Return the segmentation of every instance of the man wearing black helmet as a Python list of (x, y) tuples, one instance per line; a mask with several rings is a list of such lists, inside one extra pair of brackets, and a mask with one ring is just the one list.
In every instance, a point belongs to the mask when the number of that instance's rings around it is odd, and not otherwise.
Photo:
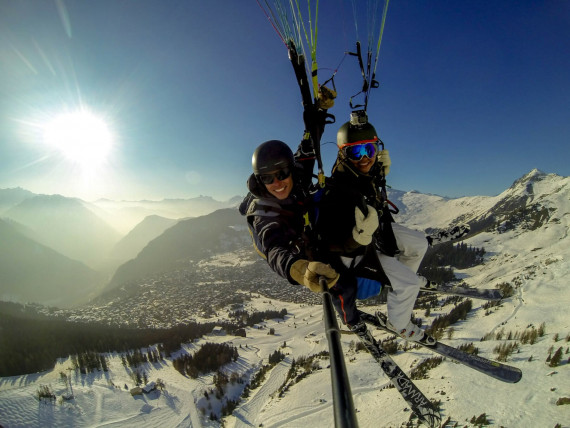
[(315, 240), (312, 235), (313, 208), (312, 199), (309, 190), (312, 184), (312, 175), (315, 159), (310, 140), (302, 140), (296, 155), (284, 142), (277, 140), (270, 140), (259, 145), (254, 152), (252, 159), (253, 174), (249, 178), (247, 182), (249, 193), (239, 207), (240, 213), (247, 216), (249, 225), (252, 229), (257, 250), (266, 260), (273, 270), (291, 283), (303, 285), (316, 292), (320, 291), (319, 276), (324, 276), (329, 288), (335, 285), (339, 277), (338, 273), (328, 265), (317, 261), (313, 261)]

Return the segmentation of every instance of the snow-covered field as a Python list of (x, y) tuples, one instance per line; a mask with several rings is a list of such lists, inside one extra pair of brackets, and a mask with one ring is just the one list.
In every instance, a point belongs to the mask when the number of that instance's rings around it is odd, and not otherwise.
[[(495, 359), (492, 349), (500, 342), (494, 340), (479, 342), (483, 335), (501, 328), (517, 331), (546, 322), (546, 335), (533, 345), (524, 345), (508, 361), (523, 370), (523, 379), (517, 384), (506, 384), (447, 360), (430, 372), (430, 379), (416, 381), (428, 398), (441, 399), (443, 419), (450, 418), (461, 426), (471, 426), (467, 421), (484, 413), (495, 426), (514, 427), (554, 427), (558, 422), (564, 427), (570, 426), (570, 406), (554, 404), (561, 397), (570, 397), (570, 368), (567, 363), (553, 369), (545, 363), (550, 347), (567, 349), (570, 344), (564, 340), (570, 333), (570, 294), (567, 289), (568, 249), (552, 246), (533, 252), (531, 269), (524, 257), (517, 257), (514, 248), (529, 248), (529, 243), (511, 239), (511, 248), (495, 248), (492, 235), (479, 235), (473, 245), (485, 244), (490, 260), (486, 265), (461, 272), (469, 283), (489, 284), (519, 277), (522, 283), (516, 296), (507, 300), (500, 309), (487, 316), (483, 309), (475, 309), (466, 321), (455, 326), (453, 338), (443, 340), (454, 347), (472, 341), (480, 350), (480, 355)], [(200, 407), (208, 407), (203, 392), (211, 388), (212, 376), (204, 376), (196, 380), (182, 376), (173, 368), (170, 360), (145, 366), (150, 380), (163, 379), (166, 390), (134, 397), (123, 386), (133, 388), (133, 382), (118, 356), (110, 355), (110, 371), (84, 375), (67, 372), (69, 361), (60, 362), (52, 371), (32, 375), (0, 379), (0, 424), (4, 427), (96, 426), (145, 427), (166, 426), (206, 427), (220, 425), (201, 415)], [(295, 385), (280, 399), (275, 393), (284, 380), (292, 359), (313, 354), (327, 349), (320, 306), (301, 306), (258, 298), (252, 304), (259, 310), (288, 308), (289, 314), (284, 322), (268, 321), (263, 329), (247, 329), (247, 337), (211, 336), (189, 346), (196, 347), (205, 342), (231, 341), (239, 349), (240, 359), (225, 368), (229, 371), (250, 372), (262, 362), (266, 364), (268, 355), (279, 348), (288, 357), (271, 371), (262, 386), (251, 393), (225, 422), (227, 427), (329, 427), (334, 425), (330, 377), (326, 360), (320, 364), (323, 368)], [(383, 389), (389, 382), (372, 358), (365, 352), (356, 353), (349, 349), (354, 336), (342, 335), (348, 372), (360, 427), (397, 427), (409, 419), (410, 411), (395, 389)], [(66, 392), (59, 376), (62, 371), (71, 374), (75, 399), (61, 404), (39, 404), (34, 395), (40, 384), (50, 385), (58, 398)], [(408, 372), (423, 359), (433, 356), (429, 351), (416, 350), (397, 354), (394, 359)], [(269, 328), (275, 328), (275, 335), (268, 335)], [(535, 239), (527, 234), (520, 239)], [(553, 341), (557, 333), (560, 341)], [(376, 332), (378, 338), (384, 333)]]
[[(441, 340), (452, 346), (473, 342), (482, 357), (497, 359), (493, 349), (505, 340), (480, 341), (484, 335), (502, 330), (518, 332), (545, 324), (546, 334), (534, 344), (521, 344), (519, 350), (510, 356), (507, 363), (519, 367), (524, 375), (518, 384), (503, 383), (451, 361), (445, 361), (429, 372), (429, 379), (415, 381), (428, 398), (442, 400), (441, 411), (444, 421), (450, 418), (452, 426), (474, 426), (468, 421), (484, 413), (493, 426), (515, 428), (570, 427), (570, 405), (556, 405), (557, 399), (570, 397), (570, 340), (570, 292), (568, 286), (570, 251), (568, 235), (570, 221), (569, 200), (558, 200), (558, 218), (533, 231), (516, 229), (502, 234), (480, 233), (466, 242), (487, 251), (484, 265), (458, 272), (470, 286), (491, 287), (506, 282), (517, 286), (515, 295), (487, 313), (480, 306), (486, 302), (474, 301), (474, 307), (466, 320), (454, 325), (454, 335)], [(218, 427), (221, 423), (209, 420), (208, 414), (219, 411), (219, 403), (203, 394), (212, 388), (211, 374), (194, 380), (177, 373), (169, 359), (143, 367), (151, 381), (163, 379), (165, 390), (133, 397), (128, 390), (134, 386), (129, 369), (124, 368), (118, 355), (109, 355), (110, 371), (85, 375), (69, 371), (70, 361), (60, 361), (52, 371), (18, 377), (0, 378), (0, 426), (5, 428), (26, 427), (96, 427), (105, 426), (128, 427)], [(259, 297), (252, 300), (250, 310), (289, 310), (285, 320), (273, 320), (263, 323), (263, 328), (247, 328), (247, 337), (211, 336), (186, 346), (191, 352), (206, 342), (232, 342), (239, 350), (239, 360), (225, 367), (226, 372), (238, 372), (249, 378), (276, 349), (286, 354), (286, 358), (269, 372), (263, 384), (252, 392), (223, 423), (227, 427), (334, 427), (330, 372), (327, 368), (328, 360), (321, 360), (321, 368), (291, 387), (280, 399), (276, 393), (285, 379), (293, 358), (312, 355), (328, 349), (320, 306), (298, 305)], [(342, 344), (360, 427), (401, 427), (409, 418), (411, 413), (396, 389), (382, 389), (390, 383), (370, 355), (351, 349), (352, 335), (342, 334)], [(394, 355), (395, 360), (407, 373), (423, 360), (436, 355), (422, 348)], [(34, 396), (40, 385), (49, 385), (58, 398), (54, 404), (38, 402)], [(61, 371), (71, 375), (74, 399), (59, 403), (66, 389), (60, 378)], [(560, 347), (564, 350), (561, 366), (551, 368), (545, 360)], [(442, 312), (434, 311), (426, 318), (424, 313), (417, 311), (427, 324)], [(242, 387), (235, 385), (228, 395), (236, 399)], [(375, 330), (376, 337), (381, 338), (385, 334)], [(274, 335), (268, 334), (270, 327), (276, 331)]]

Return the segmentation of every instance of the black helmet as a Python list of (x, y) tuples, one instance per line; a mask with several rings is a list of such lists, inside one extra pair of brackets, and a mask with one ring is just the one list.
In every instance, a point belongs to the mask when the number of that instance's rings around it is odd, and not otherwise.
[(337, 134), (337, 145), (340, 151), (342, 149), (348, 144), (360, 142), (369, 142), (378, 141), (377, 133), (374, 127), (368, 121), (366, 113), (363, 110), (351, 112), (351, 120), (343, 124), (340, 128)]
[(294, 156), (292, 151), (286, 143), (278, 140), (269, 140), (258, 146), (254, 152), (252, 158), (252, 168), (255, 175), (264, 174), (286, 168), (292, 168), (294, 165)]

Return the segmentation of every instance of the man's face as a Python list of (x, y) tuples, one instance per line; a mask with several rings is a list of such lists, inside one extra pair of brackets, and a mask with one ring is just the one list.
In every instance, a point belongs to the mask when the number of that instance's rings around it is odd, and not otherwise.
[(283, 180), (279, 180), (275, 177), (274, 180), (271, 184), (267, 184), (265, 185), (268, 191), (274, 196), (278, 199), (282, 200), (287, 198), (290, 194), (292, 190), (293, 186), (293, 182), (292, 175), (290, 175)]

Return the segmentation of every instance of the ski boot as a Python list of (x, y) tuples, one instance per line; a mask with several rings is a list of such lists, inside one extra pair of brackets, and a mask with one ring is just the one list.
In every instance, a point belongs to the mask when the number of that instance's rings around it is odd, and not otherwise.
[(374, 345), (374, 339), (367, 327), (364, 321), (360, 321), (354, 325), (349, 326), (350, 331), (354, 333), (358, 336), (360, 340), (367, 344)]
[(398, 329), (387, 319), (386, 315), (380, 312), (376, 312), (376, 316), (381, 325), (383, 325), (386, 329), (391, 331), (407, 341), (414, 342), (420, 342), (426, 345), (433, 345), (437, 342), (435, 339), (425, 333), (425, 331), (416, 325), (411, 321), (408, 323), (404, 329)]

